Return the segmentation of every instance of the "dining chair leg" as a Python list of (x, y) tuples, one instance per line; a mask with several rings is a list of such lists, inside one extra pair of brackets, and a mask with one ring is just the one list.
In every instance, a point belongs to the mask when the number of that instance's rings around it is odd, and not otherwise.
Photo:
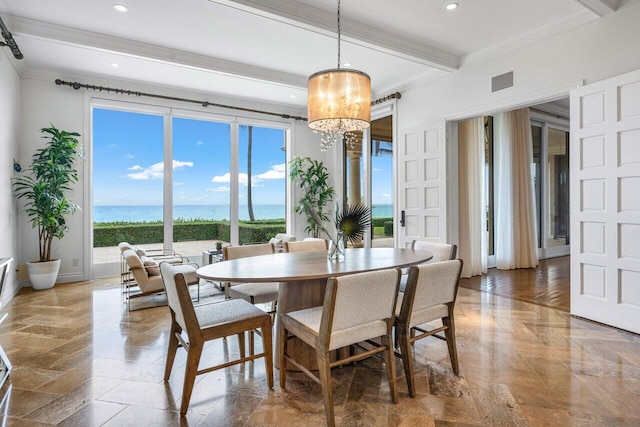
[(330, 360), (330, 353), (318, 352), (317, 354), (319, 374), (324, 401), (327, 426), (334, 427), (335, 423), (332, 387)]
[(203, 348), (202, 343), (189, 346), (186, 364), (181, 405), (180, 412), (181, 416), (186, 415), (188, 408), (194, 384), (198, 369), (199, 363)]
[(277, 324), (277, 358), (279, 366), (279, 380), (280, 388), (285, 389), (286, 387), (286, 361), (285, 357), (287, 350), (287, 331), (281, 324), (279, 321)]
[(456, 376), (459, 375), (459, 369), (455, 336), (455, 332), (454, 321), (452, 317), (447, 317), (442, 319), (443, 325), (447, 327), (445, 331), (445, 336), (447, 344), (453, 371)]
[(245, 332), (237, 333), (240, 358), (244, 358), (245, 356), (245, 337), (244, 333)]
[(400, 349), (409, 395), (414, 398), (416, 394), (416, 388), (414, 378), (413, 362), (411, 352), (411, 346), (408, 329), (410, 329), (403, 325), (396, 328), (396, 332), (399, 336)]
[(398, 398), (397, 383), (395, 367), (395, 356), (393, 350), (391, 346), (392, 342), (392, 337), (390, 332), (386, 335), (381, 337), (382, 346), (387, 348), (384, 352), (385, 363), (391, 397), (393, 404), (398, 403)]
[(179, 342), (176, 334), (180, 334), (181, 330), (180, 326), (175, 321), (175, 316), (172, 311), (172, 323), (169, 340), (166, 361), (164, 377), (164, 381), (169, 381), (170, 376), (175, 359), (176, 353), (179, 346)]
[(270, 319), (266, 320), (261, 328), (261, 332), (263, 344), (263, 348), (265, 365), (266, 370), (268, 387), (273, 390), (274, 384), (273, 361), (273, 354), (272, 331), (272, 324)]
[(255, 334), (253, 330), (250, 330), (248, 335), (249, 339), (249, 355), (252, 356), (254, 355), (255, 349), (255, 344), (254, 339), (255, 341)]

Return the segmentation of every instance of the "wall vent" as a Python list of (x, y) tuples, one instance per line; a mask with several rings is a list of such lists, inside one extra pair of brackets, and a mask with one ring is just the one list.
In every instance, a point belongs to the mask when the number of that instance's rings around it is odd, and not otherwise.
[(513, 71), (506, 73), (493, 77), (492, 76), (491, 82), (492, 92), (496, 92), (513, 86)]

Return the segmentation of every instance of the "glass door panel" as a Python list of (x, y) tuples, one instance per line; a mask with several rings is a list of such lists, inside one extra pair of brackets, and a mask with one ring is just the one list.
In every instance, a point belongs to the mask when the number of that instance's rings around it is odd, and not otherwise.
[(147, 248), (162, 248), (163, 240), (163, 167), (164, 155), (163, 116), (97, 108), (92, 109), (93, 116), (92, 153), (93, 239), (93, 264), (102, 264), (120, 262), (121, 254), (117, 246), (120, 241), (124, 241)]
[(286, 131), (281, 129), (240, 124), (239, 129), (239, 166), (238, 170), (239, 206), (239, 244), (263, 243), (267, 242), (278, 233), (286, 233), (286, 182), (287, 178), (286, 161)]
[(372, 237), (372, 247), (394, 247), (393, 236), (393, 211), (393, 160), (392, 115), (371, 122), (371, 191), (373, 232)]
[(173, 184), (173, 247), (175, 251), (199, 263), (203, 251), (215, 249), (216, 241), (229, 242), (230, 216), (230, 124), (187, 118), (172, 118), (173, 140), (172, 172)]
[(569, 132), (549, 127), (548, 129), (547, 172), (548, 203), (547, 216), (548, 221), (547, 242), (547, 248), (569, 245), (569, 158), (568, 154)]

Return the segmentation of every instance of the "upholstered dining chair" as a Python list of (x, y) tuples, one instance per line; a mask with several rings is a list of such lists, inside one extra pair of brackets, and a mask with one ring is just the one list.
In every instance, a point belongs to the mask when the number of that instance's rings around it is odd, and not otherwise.
[[(183, 347), (187, 352), (187, 356), (180, 412), (181, 416), (185, 415), (189, 405), (196, 376), (226, 367), (264, 357), (268, 388), (273, 389), (272, 328), (271, 316), (248, 302), (243, 300), (227, 300), (195, 306), (190, 297), (185, 276), (177, 267), (164, 262), (160, 268), (167, 295), (171, 318), (171, 325), (164, 378), (165, 382), (169, 380), (178, 347)], [(240, 353), (239, 359), (203, 369), (198, 368), (205, 341), (238, 334)], [(260, 328), (263, 342), (263, 351), (258, 354), (245, 356), (244, 345), (244, 332)]]
[[(276, 303), (278, 295), (279, 283), (243, 283), (239, 284), (226, 284), (225, 289), (225, 298), (243, 299), (253, 304)], [(271, 244), (253, 244), (255, 245), (227, 246), (223, 248), (223, 260), (229, 260), (248, 257), (270, 254), (274, 254), (274, 246)], [(249, 333), (249, 354), (253, 354), (254, 350), (254, 334), (251, 330)], [(270, 312), (274, 312), (273, 308)]]
[[(399, 293), (396, 311), (395, 326), (395, 333), (398, 340), (410, 396), (415, 397), (416, 391), (411, 346), (417, 340), (430, 336), (446, 340), (453, 372), (457, 376), (459, 372), (455, 335), (454, 309), (462, 266), (462, 260), (450, 260), (410, 267), (405, 294)], [(438, 319), (442, 320), (442, 326), (434, 329), (425, 329), (419, 326)], [(445, 337), (436, 334), (444, 331)]]
[[(310, 308), (278, 315), (278, 320), (281, 325), (278, 329), (278, 355), (280, 370), (280, 385), (283, 390), (286, 386), (286, 363), (291, 363), (322, 386), (327, 425), (335, 426), (332, 386), (331, 368), (355, 361), (383, 351), (392, 402), (397, 404), (397, 391), (395, 367), (391, 336), (400, 272), (397, 268), (343, 276), (328, 279), (323, 306)], [(287, 353), (287, 343), (291, 333), (316, 350), (319, 373), (319, 378)], [(365, 352), (358, 353), (341, 360), (331, 361), (331, 352), (337, 349), (380, 337), (381, 345)]]
[(284, 247), (285, 252), (297, 252), (320, 251), (328, 251), (328, 245), (326, 240), (320, 239), (322, 240), (309, 240), (289, 242), (285, 242)]
[[(433, 258), (426, 263), (442, 262), (443, 261), (456, 259), (457, 249), (457, 245), (453, 244), (440, 243), (421, 240), (413, 240), (412, 243), (411, 248), (415, 250), (422, 250), (431, 252), (433, 254)], [(408, 277), (406, 273), (402, 275), (400, 285), (400, 292), (404, 292), (405, 290), (407, 279)]]

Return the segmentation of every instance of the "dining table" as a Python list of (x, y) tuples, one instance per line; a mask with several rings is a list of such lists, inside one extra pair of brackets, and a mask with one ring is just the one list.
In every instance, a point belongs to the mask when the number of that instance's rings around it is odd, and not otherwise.
[[(328, 278), (370, 271), (407, 267), (429, 261), (433, 256), (432, 252), (399, 248), (347, 248), (343, 259), (337, 260), (329, 259), (326, 251), (279, 253), (235, 259), (203, 266), (197, 270), (197, 276), (205, 280), (235, 283), (245, 283), (280, 282), (276, 310), (276, 327), (279, 327), (278, 316), (284, 313), (322, 305), (324, 301), (324, 294)], [(288, 352), (309, 369), (316, 370), (316, 360), (315, 349), (309, 348), (305, 343), (293, 341), (288, 342)], [(276, 346), (282, 345), (276, 339)]]

